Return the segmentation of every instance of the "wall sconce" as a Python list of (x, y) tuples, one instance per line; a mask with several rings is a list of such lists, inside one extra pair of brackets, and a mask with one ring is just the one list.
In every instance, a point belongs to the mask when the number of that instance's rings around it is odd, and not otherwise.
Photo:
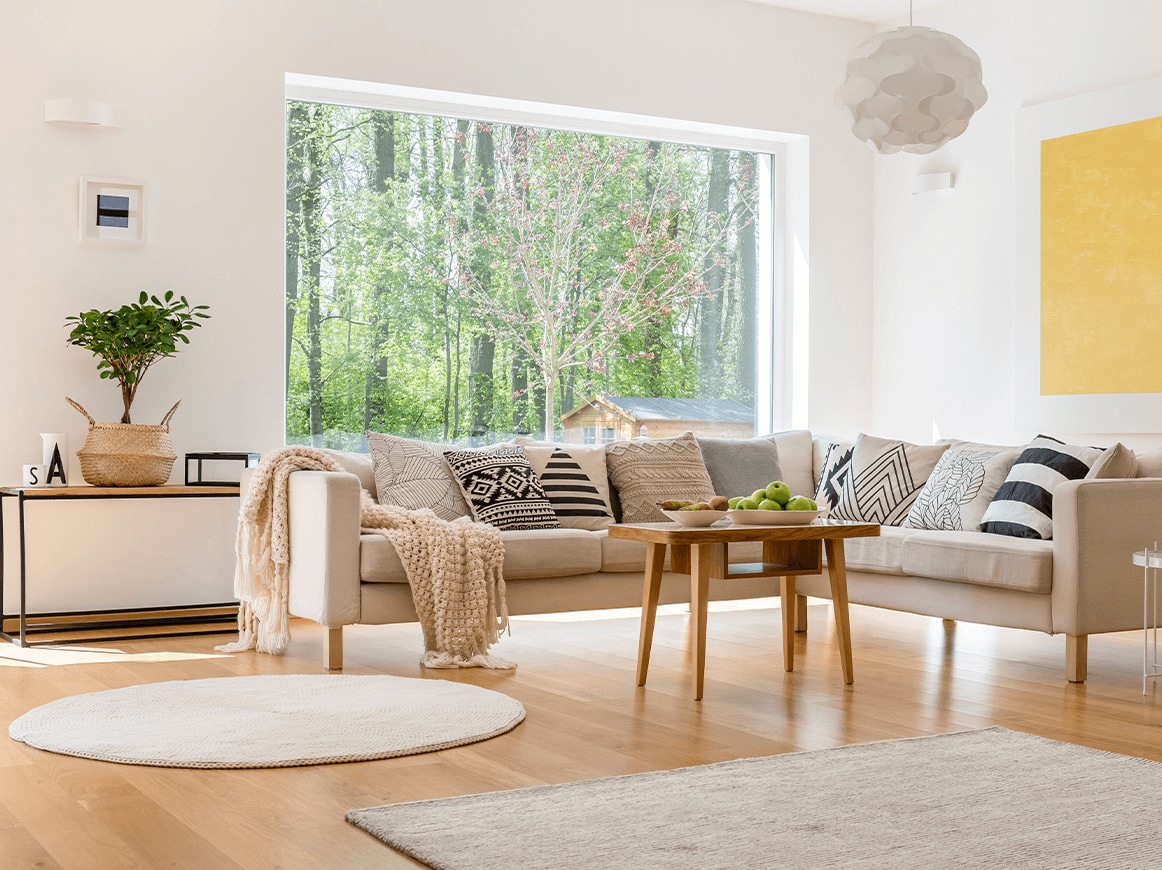
[(46, 123), (77, 128), (100, 129), (120, 129), (125, 125), (125, 107), (94, 101), (63, 99), (45, 99), (44, 116)]

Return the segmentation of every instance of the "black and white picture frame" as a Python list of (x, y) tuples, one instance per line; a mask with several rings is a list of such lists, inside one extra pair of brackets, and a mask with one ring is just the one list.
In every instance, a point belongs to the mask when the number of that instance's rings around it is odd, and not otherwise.
[(142, 245), (145, 238), (145, 188), (142, 182), (106, 178), (82, 177), (80, 183), (79, 222), (80, 241), (84, 242), (126, 245)]

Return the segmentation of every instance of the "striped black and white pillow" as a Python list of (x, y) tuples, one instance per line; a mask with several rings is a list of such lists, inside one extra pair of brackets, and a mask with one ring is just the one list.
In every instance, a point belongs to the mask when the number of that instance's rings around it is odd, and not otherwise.
[(1024, 448), (984, 513), (980, 527), (983, 532), (1026, 538), (1048, 540), (1052, 539), (1053, 491), (1064, 481), (1085, 478), (1104, 451), (1100, 448), (1069, 445), (1048, 436), (1040, 435)]
[(538, 475), (551, 505), (562, 527), (589, 530), (600, 530), (609, 526), (614, 519), (611, 505), (604, 445), (586, 445), (539, 442), (520, 437), (513, 439), (524, 451), (533, 469)]

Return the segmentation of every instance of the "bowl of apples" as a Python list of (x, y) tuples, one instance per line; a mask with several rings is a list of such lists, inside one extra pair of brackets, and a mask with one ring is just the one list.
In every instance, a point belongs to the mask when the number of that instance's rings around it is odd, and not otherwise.
[(710, 500), (702, 502), (680, 499), (674, 499), (657, 503), (658, 507), (668, 519), (681, 525), (689, 527), (707, 527), (727, 516), (728, 498), (721, 496), (716, 496)]
[(728, 518), (735, 523), (754, 525), (806, 525), (825, 515), (826, 511), (818, 509), (817, 503), (809, 497), (801, 495), (792, 495), (789, 486), (784, 481), (773, 481), (763, 488), (757, 489), (748, 496), (738, 496), (728, 500)]

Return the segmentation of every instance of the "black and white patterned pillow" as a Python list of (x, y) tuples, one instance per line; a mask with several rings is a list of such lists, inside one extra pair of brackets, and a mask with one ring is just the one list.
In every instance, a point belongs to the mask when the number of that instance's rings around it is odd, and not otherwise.
[(829, 510), (838, 503), (843, 482), (850, 468), (854, 446), (852, 442), (833, 442), (828, 446), (824, 459), (821, 473), (815, 493), (814, 499), (821, 510)]
[(838, 503), (831, 509), (830, 516), (835, 519), (897, 526), (902, 524), (940, 457), (948, 448), (947, 444), (927, 446), (870, 436), (860, 433), (853, 449), (850, 469), (843, 482)]
[(549, 529), (561, 527), (540, 481), (521, 447), (500, 447), (486, 450), (445, 451), (444, 455), (476, 521), (489, 524), (503, 530)]
[(443, 456), (445, 445), (388, 435), (369, 431), (366, 435), (372, 460), (378, 503), (398, 505), (410, 510), (429, 508), (440, 518), (451, 521), (471, 514), (459, 487)]
[(540, 442), (518, 436), (514, 442), (522, 448), (543, 486), (550, 503), (562, 527), (589, 530), (599, 530), (608, 527), (613, 521), (604, 445), (587, 445)]
[(1063, 481), (1085, 478), (1104, 451), (1100, 448), (1068, 445), (1049, 436), (1039, 435), (1024, 448), (983, 515), (980, 528), (985, 532), (1016, 537), (1048, 540), (1052, 539), (1053, 492)]
[(998, 446), (974, 445), (952, 446), (940, 458), (909, 512), (903, 526), (922, 529), (978, 531), (983, 514), (1011, 468), (1019, 453), (1016, 449)]

